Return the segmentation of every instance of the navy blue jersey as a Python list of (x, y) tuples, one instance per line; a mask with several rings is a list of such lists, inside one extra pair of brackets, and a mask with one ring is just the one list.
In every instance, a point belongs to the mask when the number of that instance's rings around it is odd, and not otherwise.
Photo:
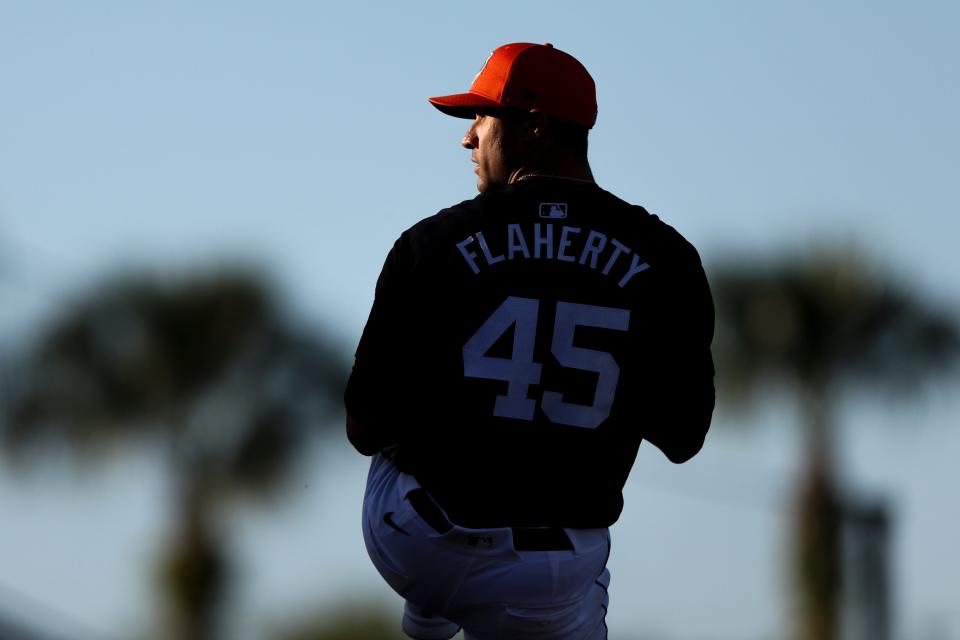
[(345, 397), (348, 414), (389, 441), (397, 466), (416, 477), (458, 525), (470, 527), (523, 526), (601, 527), (615, 523), (623, 507), (622, 490), (642, 440), (649, 440), (675, 462), (686, 460), (701, 448), (714, 407), (713, 365), (710, 350), (715, 318), (710, 291), (696, 250), (674, 229), (640, 207), (630, 205), (591, 183), (538, 176), (476, 197), (419, 222), (400, 236), (389, 254), (378, 281), (374, 303), (361, 339)]

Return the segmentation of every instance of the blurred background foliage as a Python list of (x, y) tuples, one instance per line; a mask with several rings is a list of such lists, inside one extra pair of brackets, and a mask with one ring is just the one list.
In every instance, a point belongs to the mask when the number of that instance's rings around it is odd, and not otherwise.
[[(273, 640), (408, 640), (408, 636), (403, 633), (400, 627), (400, 606), (394, 611), (389, 611), (381, 603), (370, 602), (352, 604), (331, 612), (327, 610), (320, 614), (276, 630)], [(457, 638), (463, 638), (461, 633)]]
[[(802, 255), (778, 254), (774, 260), (737, 259), (707, 269), (718, 309), (714, 348), (719, 396), (725, 405), (743, 405), (784, 386), (795, 397), (801, 419), (804, 464), (794, 490), (791, 569), (796, 615), (794, 636), (800, 640), (833, 640), (841, 636), (842, 589), (868, 595), (855, 623), (863, 637), (884, 640), (891, 632), (888, 530), (891, 518), (884, 500), (867, 502), (840, 485), (836, 466), (842, 457), (836, 412), (845, 396), (865, 389), (900, 401), (916, 397), (930, 381), (953, 370), (960, 354), (960, 325), (941, 300), (931, 300), (872, 263), (869, 257), (850, 247), (822, 246)], [(863, 556), (857, 546), (879, 550)], [(845, 529), (859, 533), (843, 542)]]
[(165, 457), (175, 502), (166, 550), (158, 561), (156, 576), (163, 600), (163, 638), (194, 640), (219, 637), (219, 616), (233, 580), (223, 513), (226, 505), (239, 499), (265, 499), (282, 491), (297, 459), (339, 412), (346, 370), (345, 348), (331, 344), (320, 331), (292, 326), (265, 280), (249, 268), (222, 267), (177, 278), (132, 274), (100, 284), (79, 296), (62, 314), (52, 318), (16, 361), (4, 392), (0, 438), (5, 454), (14, 459), (43, 454), (50, 448), (64, 448), (81, 463), (94, 463), (124, 440), (140, 440), (160, 449)]

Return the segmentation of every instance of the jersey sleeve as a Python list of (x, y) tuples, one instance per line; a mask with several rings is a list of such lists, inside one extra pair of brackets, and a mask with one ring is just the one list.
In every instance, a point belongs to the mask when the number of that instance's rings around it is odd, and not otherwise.
[(398, 442), (401, 437), (400, 407), (405, 403), (408, 396), (406, 381), (410, 379), (409, 371), (404, 370), (410, 364), (412, 356), (409, 352), (414, 324), (411, 312), (414, 297), (412, 280), (413, 256), (410, 248), (406, 231), (395, 243), (388, 255), (377, 281), (373, 305), (356, 351), (354, 365), (345, 390), (344, 403), (348, 414), (377, 436), (377, 440), (387, 445)]
[(700, 450), (710, 425), (715, 402), (714, 367), (711, 351), (715, 314), (710, 288), (698, 254), (692, 245), (681, 239), (678, 255), (671, 271), (672, 276), (661, 283), (651, 327), (652, 333), (644, 354), (646, 377), (643, 383), (647, 390), (641, 421), (641, 436), (656, 446), (674, 463), (684, 462)]

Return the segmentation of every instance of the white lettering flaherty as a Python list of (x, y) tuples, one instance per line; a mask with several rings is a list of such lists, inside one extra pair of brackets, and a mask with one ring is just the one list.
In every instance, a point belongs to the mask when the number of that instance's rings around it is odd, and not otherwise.
[[(627, 286), (638, 275), (651, 267), (638, 253), (617, 239), (595, 230), (563, 225), (556, 231), (553, 223), (538, 223), (528, 227), (515, 223), (507, 224), (503, 236), (504, 243), (495, 242), (491, 243), (482, 231), (477, 231), (455, 245), (473, 274), (481, 274), (481, 265), (478, 261), (481, 254), (487, 267), (491, 267), (499, 263), (517, 260), (536, 259), (556, 260), (576, 264), (595, 270), (604, 258), (602, 273), (605, 277), (614, 274), (620, 288)], [(469, 247), (475, 242), (479, 245), (479, 253)], [(619, 260), (621, 256), (629, 256), (628, 264)], [(559, 238), (555, 245), (554, 238)]]

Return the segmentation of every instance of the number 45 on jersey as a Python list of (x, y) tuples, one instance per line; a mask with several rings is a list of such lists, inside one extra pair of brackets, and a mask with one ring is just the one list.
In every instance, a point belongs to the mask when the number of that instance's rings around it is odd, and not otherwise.
[[(510, 296), (498, 307), (463, 346), (464, 376), (508, 382), (506, 395), (497, 395), (493, 412), (494, 416), (533, 421), (537, 401), (527, 397), (529, 386), (540, 383), (542, 364), (533, 361), (540, 301), (536, 299)], [(561, 392), (543, 391), (540, 407), (551, 422), (570, 426), (593, 429), (599, 426), (611, 412), (621, 369), (610, 353), (572, 346), (577, 325), (620, 331), (629, 329), (630, 310), (564, 302), (557, 302), (551, 349), (560, 366), (598, 373), (598, 378), (591, 406), (565, 402)], [(511, 359), (485, 355), (511, 326), (515, 326)]]

